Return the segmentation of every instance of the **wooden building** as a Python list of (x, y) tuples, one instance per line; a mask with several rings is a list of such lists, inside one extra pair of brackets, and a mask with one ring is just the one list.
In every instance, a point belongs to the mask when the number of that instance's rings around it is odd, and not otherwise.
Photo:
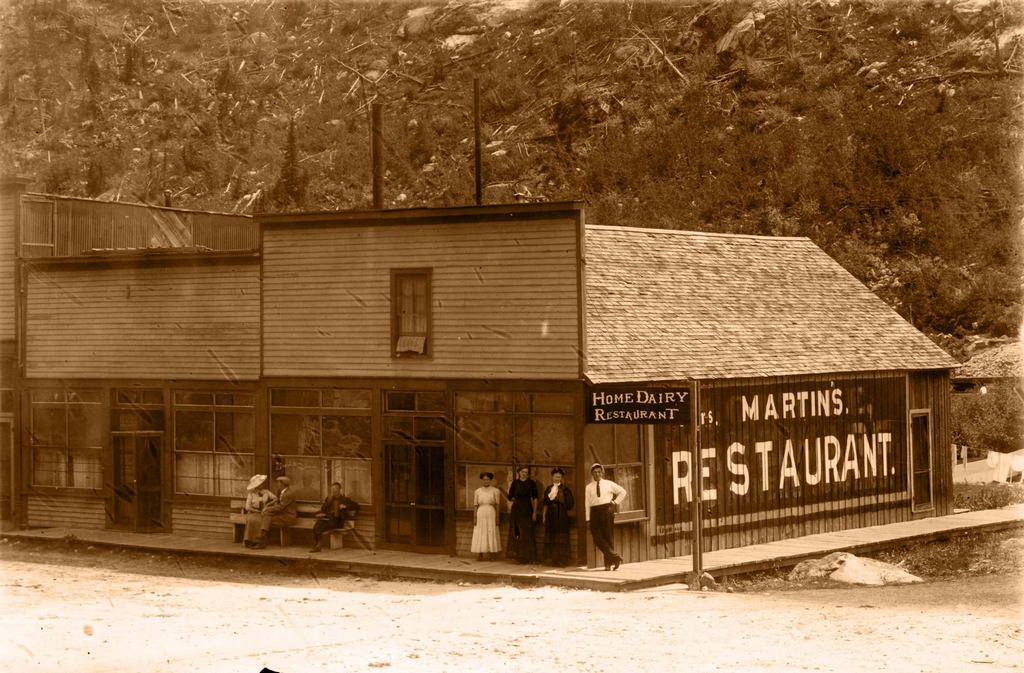
[[(693, 501), (700, 495), (706, 547), (719, 548), (950, 512), (951, 480), (948, 447), (949, 369), (956, 364), (807, 239), (754, 237), (588, 225), (576, 202), (425, 209), (259, 215), (259, 251), (124, 253), (26, 260), (22, 489), (29, 525), (113, 526), (228, 536), (228, 504), (251, 472), (290, 475), (303, 500), (317, 503), (334, 480), (363, 505), (357, 526), (372, 546), (446, 554), (468, 553), (476, 474), (491, 470), (505, 486), (515, 465), (528, 465), (542, 484), (557, 465), (577, 495), (577, 533), (583, 533), (583, 490), (595, 460), (630, 493), (616, 517), (616, 540), (628, 562), (690, 553)], [(577, 558), (595, 561), (587, 535), (576, 534)]]

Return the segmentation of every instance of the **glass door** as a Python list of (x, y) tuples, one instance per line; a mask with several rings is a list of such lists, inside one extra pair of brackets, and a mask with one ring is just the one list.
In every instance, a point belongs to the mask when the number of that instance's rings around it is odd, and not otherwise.
[(444, 416), (444, 393), (387, 392), (386, 396), (385, 439), (383, 450), (385, 496), (384, 501), (385, 542), (419, 551), (439, 552), (444, 550), (446, 539), (446, 497), (445, 462), (448, 423)]
[(929, 412), (911, 412), (911, 450), (913, 502), (914, 511), (931, 509), (933, 505), (932, 498), (931, 455), (930, 416)]
[(115, 391), (111, 412), (111, 441), (113, 456), (113, 479), (110, 518), (112, 526), (138, 532), (159, 532), (165, 530), (163, 519), (162, 458), (165, 418), (163, 390), (124, 389)]

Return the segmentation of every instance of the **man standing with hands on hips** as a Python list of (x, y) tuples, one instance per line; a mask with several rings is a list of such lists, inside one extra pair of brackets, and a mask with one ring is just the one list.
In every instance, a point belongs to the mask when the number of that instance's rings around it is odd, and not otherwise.
[(616, 483), (603, 478), (603, 466), (595, 462), (591, 467), (592, 482), (587, 485), (585, 491), (585, 504), (586, 516), (595, 545), (603, 554), (605, 570), (616, 570), (621, 564), (623, 559), (615, 551), (612, 546), (614, 517), (619, 503), (626, 497), (626, 491)]

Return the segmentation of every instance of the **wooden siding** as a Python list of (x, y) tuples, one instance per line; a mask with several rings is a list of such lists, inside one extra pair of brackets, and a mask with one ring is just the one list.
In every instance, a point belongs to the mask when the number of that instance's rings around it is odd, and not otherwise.
[[(263, 285), (264, 374), (272, 376), (449, 376), (492, 378), (576, 378), (579, 372), (576, 259), (577, 233), (573, 219), (553, 221), (482, 222), (477, 225), (458, 224), (322, 227), (270, 227), (264, 230)], [(432, 340), (429, 358), (391, 358), (390, 270), (405, 268), (432, 268)]]
[(230, 509), (227, 503), (217, 504), (188, 504), (174, 503), (172, 507), (172, 532), (179, 534), (192, 535), (231, 541), (233, 533), (233, 526), (229, 520)]
[(16, 339), (15, 326), (15, 277), (16, 269), (15, 220), (17, 213), (17, 197), (5, 188), (4, 192), (0, 196), (0, 339), (11, 340)]
[(934, 515), (941, 516), (953, 513), (952, 437), (951, 422), (951, 384), (948, 371), (912, 372), (909, 377), (910, 409), (926, 409), (930, 411), (932, 450), (931, 463), (933, 486)]
[(27, 375), (31, 377), (174, 379), (255, 380), (259, 374), (259, 290), (258, 265), (251, 261), (216, 264), (163, 264), (140, 266), (33, 268), (29, 274), (27, 298)]
[(102, 529), (106, 526), (105, 500), (100, 496), (66, 492), (58, 494), (46, 495), (40, 494), (27, 496), (27, 524), (31, 527), (56, 527)]
[[(802, 536), (906, 521), (913, 517), (910, 503), (907, 417), (910, 409), (931, 409), (933, 456), (935, 515), (951, 512), (951, 463), (949, 459), (949, 385), (947, 372), (919, 372), (906, 376), (901, 371), (705, 382), (700, 385), (701, 449), (716, 449), (716, 457), (703, 460), (710, 473), (703, 479), (705, 489), (715, 489), (717, 497), (702, 499), (702, 539), (705, 552), (795, 538)], [(689, 429), (664, 426), (656, 431), (651, 470), (656, 503), (648, 521), (618, 524), (615, 530), (617, 549), (630, 561), (691, 554), (692, 534), (690, 506), (672, 506), (673, 470), (672, 452), (691, 450)], [(780, 460), (785, 440), (792, 438), (796, 446), (804, 438), (831, 435), (842, 439), (841, 462), (845, 462), (848, 436), (857, 437), (856, 459), (863, 469), (860, 478), (846, 479), (821, 479), (816, 488), (804, 483), (808, 467), (797, 454), (794, 467), (801, 480), (799, 488), (791, 478), (781, 479)], [(785, 418), (779, 393), (843, 389), (844, 413), (800, 420), (795, 413)], [(723, 453), (732, 443), (743, 444), (752, 488), (742, 497), (729, 497), (730, 485), (741, 482), (737, 468), (729, 468)], [(868, 469), (863, 436), (889, 432), (888, 473), (883, 475), (881, 449), (877, 458), (878, 471)], [(763, 490), (758, 483), (763, 468), (753, 446), (760, 441), (774, 441), (769, 455), (769, 488)], [(743, 418), (742, 396), (749, 398), (761, 394), (761, 424)], [(780, 420), (765, 424), (765, 391), (775, 390)], [(588, 545), (588, 560), (595, 562), (592, 546)]]

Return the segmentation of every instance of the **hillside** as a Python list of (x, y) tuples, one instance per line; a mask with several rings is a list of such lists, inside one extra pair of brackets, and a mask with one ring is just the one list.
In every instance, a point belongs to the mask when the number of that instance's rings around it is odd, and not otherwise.
[(465, 204), (473, 202), (472, 81), (479, 77), (482, 94), (486, 202), (543, 199), (585, 200), (592, 223), (809, 236), (890, 304), (954, 353), (978, 335), (1014, 335), (1021, 321), (1021, 130), (1024, 5), (976, 0), (899, 3), (837, 0), (680, 3), (647, 2), (453, 1), (446, 4), (307, 0), (229, 2), (169, 0), (15, 0), (4, 3), (0, 20), (2, 146), (0, 170), (28, 175), (45, 191), (249, 213), (258, 200), (264, 209), (339, 209), (369, 206), (368, 104), (384, 102), (387, 173), (384, 198), (388, 207)]

